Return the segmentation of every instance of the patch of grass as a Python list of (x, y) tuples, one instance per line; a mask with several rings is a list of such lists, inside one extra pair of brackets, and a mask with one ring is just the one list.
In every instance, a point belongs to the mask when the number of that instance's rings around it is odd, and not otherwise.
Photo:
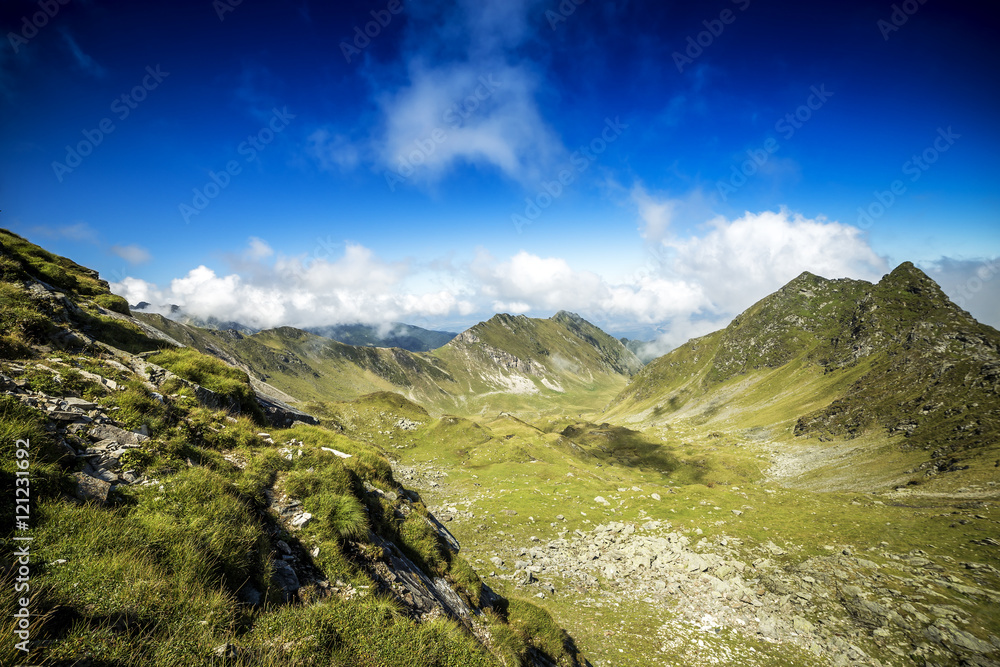
[(246, 373), (210, 356), (201, 353), (191, 348), (163, 350), (149, 358), (150, 362), (164, 367), (181, 377), (203, 387), (235, 402), (239, 412), (250, 416), (259, 424), (265, 424), (266, 420), (259, 405)]
[(117, 408), (112, 414), (115, 420), (121, 423), (128, 429), (137, 429), (144, 425), (149, 427), (152, 436), (163, 432), (172, 424), (172, 417), (169, 406), (162, 400), (156, 397), (143, 385), (137, 381), (133, 381), (126, 384), (123, 390), (101, 398), (99, 402), (106, 407)]
[[(7, 535), (13, 530), (15, 513), (15, 489), (23, 484), (17, 482), (19, 472), (29, 471), (30, 493), (33, 508), (40, 498), (54, 497), (71, 489), (71, 482), (60, 465), (65, 456), (46, 427), (47, 421), (44, 413), (23, 405), (12, 396), (0, 395), (0, 488), (6, 489), (0, 496), (0, 517), (4, 521), (2, 534)], [(18, 442), (26, 442), (27, 446), (20, 446)]]
[(125, 315), (131, 314), (127, 300), (120, 296), (109, 293), (96, 295), (91, 300), (98, 305), (109, 310)]
[(510, 626), (521, 635), (527, 644), (539, 652), (548, 660), (558, 665), (576, 665), (582, 657), (573, 640), (563, 629), (556, 624), (549, 612), (531, 603), (517, 599), (512, 599), (509, 604), (508, 615)]

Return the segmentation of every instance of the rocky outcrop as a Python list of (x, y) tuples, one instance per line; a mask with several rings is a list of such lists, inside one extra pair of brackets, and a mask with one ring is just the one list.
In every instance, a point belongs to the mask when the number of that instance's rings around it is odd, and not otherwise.
[[(668, 604), (675, 600), (680, 614), (668, 632), (685, 633), (695, 626), (701, 633), (723, 628), (774, 642), (790, 642), (837, 665), (892, 665), (874, 655), (890, 653), (903, 662), (912, 658), (931, 664), (995, 665), (1000, 657), (1000, 637), (976, 635), (965, 629), (975, 617), (973, 609), (946, 603), (940, 595), (949, 590), (986, 605), (1000, 605), (1000, 592), (993, 589), (1000, 572), (987, 564), (940, 562), (919, 551), (896, 555), (876, 548), (861, 556), (848, 548), (829, 547), (831, 553), (788, 566), (786, 550), (772, 542), (753, 547), (734, 537), (700, 538), (700, 530), (678, 529), (664, 521), (650, 521), (640, 525), (610, 521), (587, 532), (577, 530), (558, 539), (494, 556), (495, 575), (542, 597), (557, 592), (555, 584), (570, 585), (590, 596), (610, 590), (616, 599), (652, 602), (656, 598)], [(958, 566), (973, 574), (975, 585), (946, 573), (943, 565)], [(756, 552), (754, 559), (745, 559), (746, 552)]]

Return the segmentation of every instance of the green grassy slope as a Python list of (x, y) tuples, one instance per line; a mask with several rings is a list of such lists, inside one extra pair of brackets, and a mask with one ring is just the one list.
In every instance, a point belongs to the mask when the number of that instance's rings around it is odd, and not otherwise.
[(625, 386), (629, 376), (640, 369), (640, 363), (621, 343), (576, 315), (562, 312), (546, 320), (500, 315), (476, 326), (432, 353), (414, 353), (397, 348), (354, 347), (288, 327), (260, 332), (247, 336), (234, 331), (211, 331), (183, 325), (157, 315), (138, 315), (141, 319), (186, 344), (229, 361), (287, 393), (306, 400), (343, 401), (376, 391), (397, 391), (438, 412), (477, 414), (507, 410), (530, 414), (555, 411), (582, 413), (598, 410)]
[[(0, 231), (0, 309), (5, 347), (0, 348), (0, 489), (0, 663), (135, 665), (349, 665), (443, 667), (547, 664), (576, 667), (585, 662), (571, 639), (541, 607), (492, 595), (475, 571), (433, 527), (427, 507), (397, 481), (383, 449), (352, 434), (305, 425), (265, 432), (248, 376), (218, 359), (149, 338), (120, 311), (113, 318), (99, 302), (115, 303), (96, 274)], [(394, 568), (405, 556), (439, 592), (445, 585), (475, 613), (463, 623), (452, 616), (420, 617), (419, 608), (394, 585)], [(17, 650), (18, 611), (29, 591), (14, 586), (25, 531), (30, 534), (30, 653)], [(205, 408), (181, 377), (228, 397), (243, 415)], [(155, 353), (143, 356), (177, 374), (155, 380), (128, 369), (144, 362), (115, 348), (115, 344)], [(15, 488), (31, 488), (28, 527), (15, 528)], [(300, 577), (293, 588), (286, 582), (291, 561)], [(288, 520), (299, 511), (311, 514), (303, 525)], [(83, 328), (107, 345), (95, 345)], [(271, 349), (265, 336), (259, 352)]]
[(933, 281), (909, 263), (902, 264), (875, 286), (861, 281), (823, 279), (806, 273), (744, 312), (725, 329), (691, 341), (648, 365), (612, 403), (605, 418), (632, 423), (665, 424), (680, 418), (710, 427), (796, 440), (840, 442), (866, 436), (870, 442), (891, 443), (896, 450), (923, 453), (902, 458), (888, 479), (904, 474), (930, 476), (978, 464), (996, 454), (1000, 445), (1000, 334), (952, 304)]

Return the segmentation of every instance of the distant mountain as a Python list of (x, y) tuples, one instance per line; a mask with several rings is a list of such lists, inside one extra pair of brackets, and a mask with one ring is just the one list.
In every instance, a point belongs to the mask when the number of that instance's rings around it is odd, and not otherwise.
[(690, 341), (646, 366), (612, 404), (606, 416), (653, 424), (686, 418), (697, 423), (754, 428), (781, 426), (793, 435), (825, 441), (869, 435), (890, 438), (898, 450), (927, 452), (914, 458), (918, 469), (931, 473), (962, 468), (964, 458), (1000, 448), (1000, 332), (977, 321), (950, 301), (930, 278), (907, 261), (875, 284), (856, 280), (827, 280), (807, 272), (742, 313), (725, 329)]
[(375, 325), (357, 323), (304, 328), (308, 332), (350, 345), (372, 347), (396, 347), (415, 352), (422, 352), (434, 350), (446, 344), (457, 336), (457, 333), (429, 330), (416, 326), (403, 323), (392, 323), (386, 327)]
[(646, 341), (624, 338), (620, 338), (620, 342), (635, 355), (644, 364), (651, 361), (660, 355), (655, 344), (650, 341)]
[(235, 331), (213, 331), (185, 325), (157, 315), (139, 314), (138, 318), (181, 342), (219, 357), (288, 393), (306, 400), (348, 400), (373, 391), (395, 391), (435, 409), (464, 413), (486, 410), (556, 410), (583, 412), (600, 408), (626, 385), (628, 378), (642, 367), (640, 361), (618, 341), (575, 314), (561, 312), (549, 319), (534, 319), (523, 316), (498, 315), (467, 330), (433, 352), (412, 352), (403, 349), (348, 345), (298, 329), (283, 327), (246, 336)]

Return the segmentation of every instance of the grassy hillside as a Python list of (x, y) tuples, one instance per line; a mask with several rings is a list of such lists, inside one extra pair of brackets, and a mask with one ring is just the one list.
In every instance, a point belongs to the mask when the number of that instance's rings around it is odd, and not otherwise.
[[(141, 325), (98, 304), (110, 296), (96, 275), (4, 231), (1, 285), (5, 346), (0, 352), (0, 575), (0, 663), (135, 665), (411, 665), (416, 666), (581, 665), (585, 662), (572, 640), (541, 607), (499, 596), (484, 583), (416, 493), (398, 483), (383, 449), (353, 435), (299, 423), (288, 429), (266, 427), (247, 374), (212, 357), (148, 337)], [(30, 512), (17, 511), (15, 489), (30, 489)], [(28, 631), (15, 617), (30, 592)], [(22, 564), (30, 575), (30, 590), (14, 588)], [(230, 407), (228, 411), (207, 407), (204, 390)], [(30, 632), (29, 652), (20, 651), (18, 632)], [(28, 544), (28, 566), (16, 555)], [(152, 354), (133, 355), (116, 345)]]
[(377, 391), (396, 391), (438, 412), (452, 412), (466, 415), (505, 411), (533, 414), (556, 411), (581, 413), (597, 411), (625, 386), (629, 376), (642, 366), (621, 343), (576, 315), (562, 312), (547, 320), (499, 315), (476, 326), (432, 353), (414, 353), (398, 348), (355, 347), (288, 327), (264, 331), (249, 336), (233, 331), (213, 331), (186, 326), (157, 315), (138, 315), (141, 319), (183, 343), (239, 366), (258, 378), (300, 399), (327, 401), (348, 400)]
[(934, 282), (908, 262), (903, 264), (875, 285), (860, 281), (823, 279), (806, 273), (744, 312), (725, 329), (691, 341), (647, 366), (612, 403), (605, 417), (633, 423), (664, 424), (680, 419), (709, 427), (784, 439), (790, 442), (845, 442), (857, 439), (901, 452), (882, 480), (886, 484), (905, 478), (920, 482), (945, 472), (984, 466), (1000, 449), (1000, 334), (953, 305)]

